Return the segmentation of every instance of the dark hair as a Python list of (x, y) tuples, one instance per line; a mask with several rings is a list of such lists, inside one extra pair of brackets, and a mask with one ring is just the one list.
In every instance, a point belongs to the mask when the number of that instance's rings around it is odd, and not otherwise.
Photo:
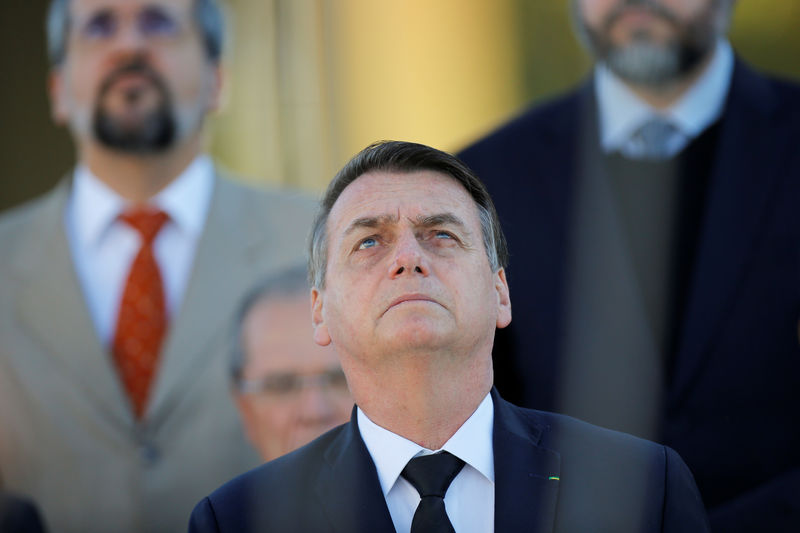
[[(202, 34), (207, 56), (211, 61), (218, 62), (222, 53), (225, 35), (225, 22), (223, 10), (218, 0), (194, 0), (193, 11), (195, 21)], [(62, 63), (66, 56), (67, 50), (67, 40), (70, 24), (69, 4), (70, 0), (52, 0), (47, 15), (46, 23), (47, 45), (48, 56), (52, 66), (56, 66)]]
[(231, 377), (235, 382), (241, 379), (246, 362), (246, 356), (243, 345), (243, 326), (247, 316), (256, 304), (271, 298), (301, 296), (308, 296), (309, 289), (306, 265), (299, 264), (287, 268), (271, 276), (264, 278), (250, 289), (243, 298), (235, 318), (231, 332), (231, 355), (229, 368)]
[(322, 200), (313, 224), (309, 244), (309, 275), (311, 284), (318, 288), (324, 288), (327, 259), (327, 241), (326, 226), (330, 211), (344, 189), (351, 183), (366, 173), (375, 170), (406, 173), (422, 170), (435, 171), (452, 178), (463, 186), (473, 199), (478, 210), (485, 249), (493, 272), (506, 266), (508, 258), (506, 243), (491, 197), (481, 181), (465, 164), (453, 155), (421, 144), (397, 141), (380, 141), (370, 145), (356, 155), (338, 172), (329, 185)]

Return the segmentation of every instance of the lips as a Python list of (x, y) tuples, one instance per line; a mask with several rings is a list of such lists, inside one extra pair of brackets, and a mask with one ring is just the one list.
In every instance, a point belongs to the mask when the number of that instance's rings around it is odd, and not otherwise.
[(386, 309), (383, 314), (387, 312), (391, 309), (404, 304), (414, 302), (427, 302), (436, 304), (442, 306), (439, 302), (427, 295), (418, 293), (412, 293), (410, 294), (403, 295), (393, 300)]

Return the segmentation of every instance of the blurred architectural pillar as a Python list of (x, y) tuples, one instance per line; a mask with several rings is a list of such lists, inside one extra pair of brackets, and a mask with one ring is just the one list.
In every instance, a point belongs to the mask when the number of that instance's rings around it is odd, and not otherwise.
[(324, 33), (321, 2), (311, 0), (228, 0), (229, 19), (233, 31), (228, 60), (229, 75), (224, 108), (215, 123), (212, 150), (222, 162), (247, 178), (258, 181), (316, 190), (325, 178), (330, 167), (324, 49), (323, 45)]
[(230, 72), (226, 106), (215, 124), (212, 151), (233, 170), (257, 180), (320, 191), (345, 160), (372, 141), (390, 138), (423, 142), (453, 151), (513, 112), (524, 100), (518, 65), (520, 48), (514, 26), (516, 0), (228, 0), (234, 35), (228, 62)]
[(335, 139), (335, 153), (339, 163), (370, 142), (388, 138), (422, 142), (453, 151), (507, 116), (520, 105), (522, 99), (518, 58), (521, 49), (514, 28), (516, 2), (512, 0), (332, 0), (326, 4), (331, 33), (331, 73), (335, 106), (332, 116), (339, 132)]

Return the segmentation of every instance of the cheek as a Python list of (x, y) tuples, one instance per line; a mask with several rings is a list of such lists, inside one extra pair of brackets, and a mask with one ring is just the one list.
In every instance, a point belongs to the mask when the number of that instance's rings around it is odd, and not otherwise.
[(195, 51), (191, 53), (177, 54), (165, 63), (162, 71), (169, 81), (169, 85), (176, 98), (183, 101), (188, 100), (197, 100), (201, 98), (208, 98), (214, 86), (215, 78), (212, 66), (208, 64), (204, 57), (198, 57)]
[(276, 405), (260, 405), (256, 408), (258, 429), (260, 433), (266, 437), (277, 435), (287, 424), (289, 419), (288, 410)]

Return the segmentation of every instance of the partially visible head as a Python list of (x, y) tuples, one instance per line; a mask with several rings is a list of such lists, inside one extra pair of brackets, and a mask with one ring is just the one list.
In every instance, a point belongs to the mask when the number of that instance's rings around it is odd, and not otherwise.
[(712, 51), (717, 40), (727, 32), (734, 0), (570, 0), (573, 20), (579, 38), (596, 60), (605, 62), (610, 69), (621, 78), (633, 84), (655, 88), (679, 81), (691, 73)]
[(163, 153), (198, 135), (206, 115), (217, 106), (221, 80), (219, 65), (224, 37), (224, 18), (218, 0), (52, 0), (46, 25), (51, 66), (50, 92), (55, 122), (68, 125), (79, 144), (93, 142), (108, 149), (135, 154)]
[(464, 187), (474, 202), (479, 214), (483, 241), (493, 272), (506, 267), (508, 259), (508, 251), (493, 202), (481, 180), (459, 159), (449, 154), (421, 144), (396, 141), (381, 141), (370, 145), (355, 156), (337, 173), (327, 188), (312, 226), (309, 255), (309, 274), (312, 285), (319, 289), (324, 288), (328, 257), (327, 224), (331, 210), (344, 189), (354, 181), (365, 174), (375, 171), (409, 173), (426, 170), (437, 172), (450, 177)]
[(353, 404), (336, 353), (329, 347), (322, 347), (314, 343), (311, 336), (308, 281), (305, 266), (295, 266), (266, 279), (246, 295), (237, 318), (230, 369), (235, 398), (248, 438), (265, 460), (270, 460), (293, 450), (348, 419)]

